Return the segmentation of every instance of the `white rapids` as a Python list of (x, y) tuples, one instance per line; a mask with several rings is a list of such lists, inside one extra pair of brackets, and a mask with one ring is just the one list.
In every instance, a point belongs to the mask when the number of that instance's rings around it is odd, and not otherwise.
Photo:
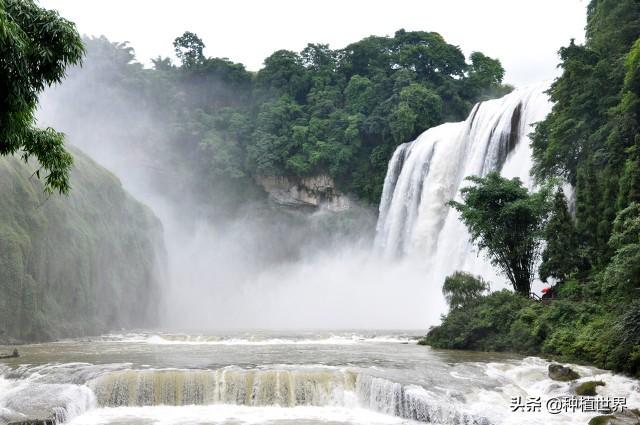
[[(430, 424), (453, 425), (505, 425), (564, 424), (583, 425), (598, 413), (568, 412), (553, 415), (544, 408), (538, 413), (512, 412), (510, 406), (512, 397), (540, 397), (543, 403), (550, 399), (575, 395), (575, 383), (553, 382), (546, 373), (550, 362), (537, 358), (527, 358), (506, 354), (444, 351), (416, 345), (407, 332), (375, 336), (335, 332), (334, 337), (352, 335), (354, 342), (346, 345), (336, 338), (334, 345), (326, 342), (327, 334), (306, 332), (275, 334), (198, 335), (180, 334), (179, 340), (251, 339), (281, 341), (305, 341), (299, 344), (283, 343), (262, 345), (252, 344), (154, 344), (147, 341), (144, 333), (98, 337), (22, 346), (21, 357), (0, 365), (0, 425), (33, 418), (52, 418), (59, 424), (86, 425), (230, 425), (253, 424), (283, 425)], [(571, 365), (582, 377), (577, 381), (602, 380), (606, 385), (597, 389), (600, 397), (626, 397), (628, 409), (640, 406), (640, 391), (636, 380), (593, 368)]]

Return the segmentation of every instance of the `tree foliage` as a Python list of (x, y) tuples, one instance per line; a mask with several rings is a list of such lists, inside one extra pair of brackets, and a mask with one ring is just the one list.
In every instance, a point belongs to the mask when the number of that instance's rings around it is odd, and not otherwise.
[(541, 280), (545, 281), (550, 277), (554, 279), (558, 282), (562, 282), (578, 270), (580, 264), (579, 243), (573, 220), (569, 212), (565, 196), (562, 188), (558, 188), (552, 202), (549, 219), (544, 229), (544, 237), (546, 245), (542, 253), (542, 262), (539, 269), (539, 276)]
[[(32, 0), (0, 0), (0, 47), (2, 51), (0, 62), (0, 155), (7, 155), (19, 152), (25, 161), (33, 156), (37, 159), (45, 173), (45, 190), (50, 191), (56, 190), (63, 193), (69, 190), (69, 173), (72, 163), (72, 155), (64, 149), (63, 135), (50, 128), (42, 129), (35, 127), (34, 115), (37, 107), (39, 94), (48, 86), (61, 81), (68, 66), (80, 62), (83, 52), (81, 40), (73, 24), (59, 16), (57, 12), (42, 9)], [(40, 178), (40, 168), (35, 172)]]
[(194, 33), (187, 31), (181, 36), (176, 38), (173, 43), (175, 54), (181, 62), (183, 66), (188, 68), (197, 66), (203, 64), (205, 59), (203, 51), (205, 46), (202, 40)]
[(521, 310), (530, 304), (530, 301), (507, 290), (501, 290), (480, 298), (474, 303), (468, 304), (463, 308), (453, 309), (444, 317), (441, 325), (432, 328), (421, 343), (430, 345), (435, 348), (456, 349), (467, 349), (483, 351), (517, 351), (521, 347), (516, 348), (510, 330)]
[(564, 178), (576, 188), (576, 227), (591, 266), (602, 270), (613, 253), (608, 244), (616, 212), (637, 199), (640, 187), (638, 120), (640, 110), (638, 106), (640, 62), (638, 58), (640, 46), (637, 41), (640, 36), (640, 3), (633, 0), (592, 0), (588, 8), (587, 40), (583, 46), (572, 42), (560, 50), (562, 74), (551, 86), (549, 93), (554, 105), (552, 112), (535, 130), (532, 144), (535, 162), (535, 173), (539, 180), (557, 176)]
[[(101, 80), (99, 89), (102, 99), (127, 98), (158, 114), (158, 121), (171, 128), (158, 138), (168, 141), (165, 151), (178, 152), (181, 158), (168, 164), (153, 164), (160, 168), (172, 168), (179, 164), (189, 164), (184, 172), (205, 179), (209, 188), (233, 187), (234, 192), (245, 194), (253, 190), (257, 176), (284, 176), (296, 179), (319, 174), (330, 175), (341, 189), (375, 205), (379, 199), (388, 162), (396, 146), (412, 139), (428, 128), (447, 121), (464, 119), (476, 101), (504, 89), (501, 83), (504, 72), (498, 60), (474, 52), (469, 64), (459, 48), (448, 43), (438, 33), (399, 31), (392, 37), (368, 37), (337, 51), (324, 44), (309, 44), (300, 52), (277, 50), (264, 60), (264, 66), (256, 73), (248, 72), (243, 65), (224, 58), (205, 57), (204, 42), (194, 33), (186, 32), (173, 42), (180, 65), (175, 67), (167, 58), (154, 58), (154, 70), (143, 69), (135, 62), (129, 46), (102, 39), (85, 39), (89, 52), (86, 65), (100, 75), (117, 74), (118, 78)], [(148, 138), (142, 138), (139, 143), (151, 151), (161, 149), (159, 142), (147, 147)], [(80, 71), (72, 77), (80, 78)]]
[(637, 293), (640, 289), (640, 205), (633, 202), (630, 206), (619, 212), (614, 222), (612, 236), (609, 242), (610, 247), (614, 250), (614, 255), (604, 271), (602, 284), (605, 293), (612, 295), (618, 301), (626, 302), (631, 297), (637, 298)]
[(461, 189), (463, 202), (453, 201), (449, 204), (461, 213), (461, 218), (469, 230), (473, 242), (486, 253), (491, 262), (509, 279), (515, 291), (524, 296), (529, 296), (531, 284), (535, 276), (535, 268), (539, 258), (548, 201), (546, 189), (536, 193), (530, 193), (517, 178), (510, 180), (502, 177), (495, 171), (484, 177), (469, 177), (468, 180), (476, 184)]
[(478, 299), (489, 290), (489, 284), (479, 276), (475, 276), (469, 273), (460, 271), (457, 271), (451, 275), (446, 277), (442, 287), (442, 292), (451, 310), (467, 307)]
[[(449, 120), (462, 120), (481, 95), (499, 89), (504, 72), (499, 62), (478, 53), (474, 53), (475, 64), (468, 64), (459, 48), (449, 44), (438, 33), (398, 30), (394, 37), (369, 37), (335, 52), (326, 45), (310, 44), (300, 53), (282, 50), (274, 53), (265, 60), (265, 66), (257, 73), (254, 97), (258, 114), (257, 124), (248, 147), (250, 164), (258, 164), (256, 172), (274, 175), (304, 176), (328, 172), (344, 189), (374, 203), (378, 201), (388, 161), (396, 146), (414, 138), (425, 129)], [(265, 165), (258, 161), (268, 151), (271, 155)]]

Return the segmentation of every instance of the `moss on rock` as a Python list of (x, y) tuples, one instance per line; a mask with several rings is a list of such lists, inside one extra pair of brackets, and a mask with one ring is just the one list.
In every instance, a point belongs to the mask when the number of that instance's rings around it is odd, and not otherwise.
[(593, 418), (589, 421), (588, 425), (606, 425), (610, 424), (611, 421), (615, 419), (615, 416), (611, 415), (600, 415), (602, 416), (597, 416)]
[(596, 386), (605, 386), (606, 384), (602, 381), (588, 381), (579, 384), (575, 390), (576, 394), (580, 396), (597, 396)]

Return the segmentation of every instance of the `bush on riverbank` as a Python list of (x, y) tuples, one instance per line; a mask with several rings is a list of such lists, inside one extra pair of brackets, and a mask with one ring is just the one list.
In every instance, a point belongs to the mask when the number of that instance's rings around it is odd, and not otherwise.
[(547, 305), (504, 290), (481, 297), (474, 303), (463, 309), (453, 309), (444, 317), (441, 325), (433, 328), (420, 343), (442, 349), (464, 349), (484, 351), (510, 351), (533, 355), (541, 355), (573, 362), (588, 362), (600, 367), (640, 376), (640, 346), (635, 338), (639, 322), (633, 320), (640, 312), (640, 302), (621, 304), (610, 303), (605, 296), (591, 297), (585, 296), (591, 284), (569, 281), (559, 287), (557, 299)]

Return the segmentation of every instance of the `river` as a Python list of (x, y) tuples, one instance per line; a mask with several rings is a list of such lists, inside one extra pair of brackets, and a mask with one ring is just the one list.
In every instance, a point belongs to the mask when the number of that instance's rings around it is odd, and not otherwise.
[[(571, 412), (551, 413), (545, 409), (545, 400), (572, 394), (572, 384), (553, 381), (547, 377), (548, 362), (543, 359), (506, 354), (436, 350), (415, 344), (420, 332), (390, 331), (191, 332), (177, 333), (141, 331), (20, 346), (20, 358), (4, 360), (0, 365), (0, 424), (26, 417), (35, 418), (56, 417), (59, 422), (76, 425), (118, 424), (144, 425), (267, 424), (414, 424), (419, 423), (462, 424), (586, 424), (595, 413)], [(637, 381), (593, 368), (573, 365), (582, 377), (580, 381), (599, 379), (607, 384), (598, 391), (601, 397), (625, 397), (629, 408), (640, 405)], [(541, 412), (512, 412), (512, 397), (542, 397)], [(9, 351), (10, 347), (0, 347), (0, 352)]]

